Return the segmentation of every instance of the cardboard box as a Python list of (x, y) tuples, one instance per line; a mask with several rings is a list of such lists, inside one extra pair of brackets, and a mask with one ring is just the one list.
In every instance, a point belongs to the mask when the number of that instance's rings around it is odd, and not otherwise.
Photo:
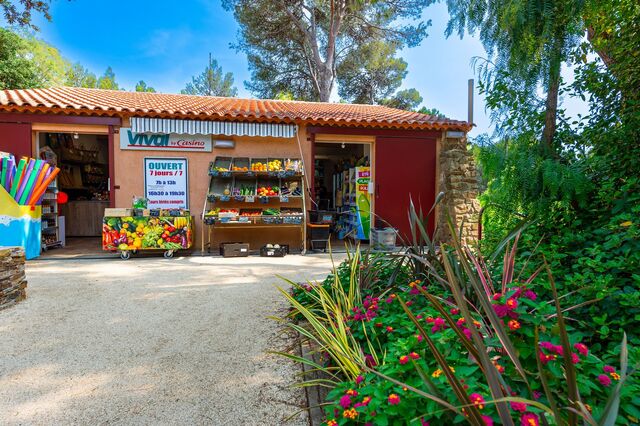
[(250, 247), (248, 243), (222, 243), (220, 246), (220, 254), (224, 257), (248, 257), (249, 255)]
[(105, 208), (104, 216), (107, 217), (122, 217), (133, 216), (133, 209), (131, 208)]

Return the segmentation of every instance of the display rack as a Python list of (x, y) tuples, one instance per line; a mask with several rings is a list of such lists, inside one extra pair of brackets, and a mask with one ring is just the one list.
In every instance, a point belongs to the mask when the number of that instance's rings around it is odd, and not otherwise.
[(61, 247), (64, 245), (60, 233), (59, 211), (59, 207), (57, 199), (58, 192), (57, 181), (56, 177), (47, 188), (44, 194), (42, 202), (42, 214), (41, 218), (42, 234), (42, 250), (44, 251), (54, 247)]
[[(306, 227), (306, 207), (304, 174), (301, 161), (294, 159), (281, 159), (217, 157), (210, 165), (209, 170), (210, 179), (208, 192), (204, 202), (202, 236), (202, 252), (211, 252), (216, 231), (231, 230), (237, 235), (237, 241), (249, 240), (262, 230), (299, 230), (300, 252), (305, 253)], [(261, 247), (253, 247), (252, 250), (257, 250)]]
[(341, 186), (341, 200), (336, 200), (336, 204), (341, 206), (339, 219), (336, 227), (338, 238), (342, 239), (347, 237), (357, 240), (369, 240), (370, 216), (371, 212), (369, 188), (371, 167), (355, 167), (336, 174), (335, 178), (336, 186)]

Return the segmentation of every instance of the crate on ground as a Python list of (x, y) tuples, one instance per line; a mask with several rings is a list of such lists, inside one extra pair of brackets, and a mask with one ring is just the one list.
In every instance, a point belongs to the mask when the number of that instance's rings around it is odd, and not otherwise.
[(224, 257), (248, 257), (250, 252), (250, 247), (248, 243), (231, 242), (229, 243), (224, 243), (220, 244), (220, 254)]
[(282, 245), (264, 245), (260, 250), (260, 256), (265, 257), (284, 257), (288, 252), (288, 246)]
[(131, 208), (105, 208), (104, 215), (106, 217), (124, 217), (133, 216), (133, 209)]
[(394, 250), (396, 246), (396, 242), (397, 230), (391, 227), (379, 229), (371, 229), (370, 234), (370, 241), (371, 247), (375, 250), (390, 251)]

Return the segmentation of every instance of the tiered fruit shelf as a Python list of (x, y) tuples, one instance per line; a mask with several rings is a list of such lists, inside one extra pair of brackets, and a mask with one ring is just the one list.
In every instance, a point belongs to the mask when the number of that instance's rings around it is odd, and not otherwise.
[(300, 229), (300, 250), (304, 253), (304, 242), (306, 238), (305, 207), (303, 169), (299, 160), (281, 159), (260, 159), (217, 157), (209, 166), (210, 183), (203, 211), (202, 251), (211, 252), (216, 229), (229, 229), (246, 230), (245, 234), (238, 230), (238, 241), (251, 238), (249, 232), (258, 232), (264, 228), (279, 229)]

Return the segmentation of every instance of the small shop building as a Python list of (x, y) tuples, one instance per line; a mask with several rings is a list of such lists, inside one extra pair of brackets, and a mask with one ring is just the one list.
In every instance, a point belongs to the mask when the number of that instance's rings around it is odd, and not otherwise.
[(312, 246), (313, 224), (329, 223), (333, 245), (349, 239), (365, 241), (370, 239), (370, 228), (395, 228), (401, 240), (412, 241), (407, 209), (411, 201), (426, 213), (434, 204), (437, 194), (444, 191), (445, 199), (427, 225), (431, 234), (445, 207), (462, 228), (466, 238), (474, 236), (477, 189), (475, 170), (467, 149), (466, 135), (472, 125), (467, 122), (373, 105), (228, 98), (63, 87), (46, 89), (10, 90), (0, 91), (0, 150), (31, 157), (53, 156), (61, 170), (56, 187), (67, 195), (68, 202), (43, 214), (43, 240), (53, 243), (63, 239), (101, 236), (105, 208), (130, 208), (135, 196), (147, 197), (151, 208), (185, 208), (194, 219), (195, 247), (215, 252), (222, 242), (245, 242), (254, 250), (268, 243), (287, 244), (293, 252)]

